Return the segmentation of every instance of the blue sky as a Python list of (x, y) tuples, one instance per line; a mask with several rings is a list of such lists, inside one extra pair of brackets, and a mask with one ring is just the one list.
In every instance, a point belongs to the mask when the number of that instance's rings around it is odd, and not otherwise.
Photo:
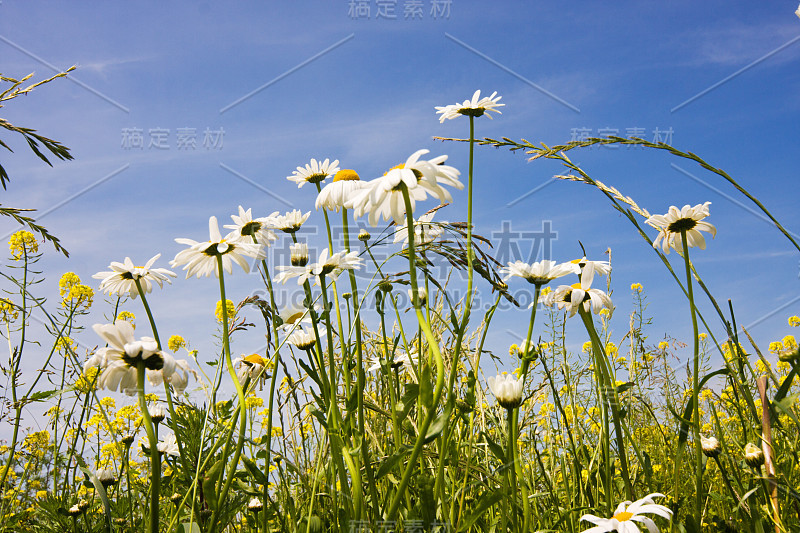
[[(477, 120), (476, 135), (560, 144), (581, 133), (659, 136), (723, 169), (762, 201), (789, 231), (799, 232), (797, 125), (800, 121), (800, 25), (794, 2), (576, 2), (560, 7), (548, 2), (442, 1), (436, 17), (431, 14), (432, 0), (423, 0), (421, 16), (404, 18), (407, 1), (370, 2), (370, 18), (349, 14), (350, 0), (281, 2), (100, 4), (4, 0), (0, 5), (0, 67), (4, 75), (19, 77), (35, 71), (38, 80), (76, 63), (72, 81), (61, 79), (6, 104), (0, 116), (69, 145), (76, 160), (46, 167), (16, 138), (3, 134), (16, 153), (1, 155), (12, 180), (1, 204), (40, 210), (40, 220), (72, 252), (68, 261), (46, 246), (41, 266), (49, 280), (40, 290), (56, 299), (58, 276), (69, 269), (96, 286), (90, 275), (127, 256), (140, 264), (160, 252), (162, 268), (181, 249), (174, 237), (206, 240), (209, 215), (226, 222), (240, 204), (261, 216), (293, 207), (313, 211), (314, 193), (284, 179), (295, 167), (315, 158), (334, 158), (366, 179), (376, 177), (421, 147), (443, 155), (467, 177), (466, 146), (432, 140), (432, 136), (463, 137), (469, 133), (466, 119), (439, 124), (433, 107), (467, 99), (477, 89), (502, 95), (503, 115)], [(697, 268), (720, 303), (732, 298), (739, 324), (749, 325), (762, 347), (790, 332), (785, 317), (800, 313), (798, 253), (780, 233), (752, 213), (753, 207), (726, 182), (688, 161), (637, 148), (594, 148), (571, 155), (591, 176), (616, 187), (653, 213), (665, 213), (669, 206), (712, 202), (710, 220), (719, 231), (705, 252), (691, 251)], [(584, 185), (549, 181), (562, 168), (550, 162), (528, 162), (523, 154), (483, 147), (476, 151), (475, 218), (476, 232), (491, 237), (505, 226), (521, 232), (538, 232), (548, 220), (555, 233), (553, 260), (579, 258), (581, 240), (592, 260), (612, 249), (616, 339), (627, 330), (631, 282), (644, 284), (654, 321), (648, 332), (655, 343), (666, 333), (687, 343), (691, 335), (688, 307), (656, 255), (598, 191)], [(184, 280), (181, 274), (172, 286), (150, 297), (164, 337), (179, 332), (211, 358), (217, 285), (212, 279)], [(527, 310), (504, 312), (489, 340), (489, 348), (501, 354), (524, 334)], [(229, 280), (229, 297), (238, 301), (258, 287), (258, 278), (237, 272)], [(455, 201), (436, 218), (465, 220), (466, 193), (455, 192)], [(257, 332), (234, 347), (243, 353), (264, 342)], [(142, 149), (123, 145), (133, 127), (143, 132)], [(196, 148), (178, 148), (178, 132), (196, 135)], [(135, 301), (127, 307), (139, 316), (140, 335), (146, 327), (144, 312)], [(160, 131), (168, 130), (164, 149), (148, 146)], [(223, 139), (203, 146), (205, 130)], [(97, 341), (89, 329), (80, 340), (92, 347)], [(109, 310), (98, 304), (88, 326)], [(16, 229), (7, 219), (0, 222), (3, 235)], [(310, 224), (322, 225), (322, 214), (313, 212)], [(584, 342), (576, 323), (574, 344)]]

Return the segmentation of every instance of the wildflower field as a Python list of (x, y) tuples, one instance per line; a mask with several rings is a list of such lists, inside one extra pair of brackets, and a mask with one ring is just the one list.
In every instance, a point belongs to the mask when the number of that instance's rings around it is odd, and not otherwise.
[[(91, 281), (68, 272), (59, 279), (60, 302), (45, 301), (37, 292), (44, 278), (36, 266), (44, 254), (59, 253), (58, 239), (28, 218), (8, 242), (10, 260), (3, 268), (2, 326), (8, 350), (2, 418), (14, 431), (0, 449), (3, 531), (182, 531), (186, 532), (543, 531), (798, 531), (800, 510), (797, 401), (800, 358), (793, 331), (800, 318), (787, 315), (783, 339), (755, 339), (741, 326), (722, 295), (711, 295), (691, 258), (713, 252), (711, 202), (670, 208), (655, 216), (613, 187), (595, 180), (571, 160), (572, 154), (595, 144), (634, 144), (689, 160), (738, 187), (729, 175), (690, 153), (639, 138), (598, 137), (553, 147), (508, 139), (481, 139), (475, 133), (486, 118), (502, 116), (501, 96), (476, 93), (469, 100), (435, 108), (440, 121), (461, 120), (466, 135), (448, 143), (469, 143), (469, 159), (456, 162), (421, 149), (371, 181), (329, 159), (312, 159), (286, 177), (308, 192), (308, 210), (267, 213), (261, 206), (242, 206), (223, 227), (214, 215), (192, 238), (175, 238), (179, 250), (169, 264), (151, 249), (99, 268)], [(593, 186), (655, 253), (685, 296), (685, 320), (692, 325), (692, 339), (654, 341), (646, 289), (639, 283), (617, 289), (614, 298), (631, 298), (634, 309), (629, 316), (614, 315), (611, 261), (582, 256), (500, 264), (492, 258), (492, 245), (473, 224), (473, 166), (486, 144), (560, 162), (566, 170), (557, 178)], [(218, 279), (217, 353), (198, 354), (190, 339), (159, 333), (159, 310), (148, 306), (148, 296), (194, 277)], [(499, 303), (512, 303), (527, 319), (527, 335), (511, 347), (486, 346)], [(242, 301), (229, 300), (225, 280), (253, 269), (261, 283)], [(320, 224), (330, 244), (314, 256), (298, 232), (305, 224)], [(46, 430), (20, 432), (23, 410), (40, 405)], [(265, 350), (248, 355), (234, 352), (235, 340), (247, 336), (266, 338)], [(303, 293), (300, 305), (277, 306), (275, 290), (293, 284)], [(572, 321), (582, 324), (582, 349), (569, 350), (564, 327)], [(472, 306), (477, 286), (491, 289), (495, 303), (484, 312)], [(290, 262), (269, 265), (265, 249), (271, 246), (289, 246)], [(517, 284), (531, 287), (536, 305), (520, 306), (509, 289)], [(22, 376), (20, 362), (33, 354), (42, 360), (37, 376)], [(106, 323), (86, 323), (90, 307), (105, 305)], [(457, 275), (439, 277), (431, 266), (444, 260)], [(790, 234), (774, 219), (772, 230), (784, 233), (788, 249), (800, 249)], [(48, 317), (44, 327), (33, 330), (29, 318), (35, 310)], [(692, 355), (683, 369), (672, 354), (685, 346)], [(467, 205), (452, 203), (451, 191), (466, 189)], [(56, 156), (69, 153), (48, 138), (44, 147)], [(344, 247), (334, 246), (331, 228), (343, 230)], [(695, 302), (710, 303), (716, 315), (700, 314)], [(375, 231), (348, 229), (364, 217)], [(772, 215), (739, 186), (743, 199)], [(81, 349), (77, 339), (91, 337), (95, 348)], [(450, 285), (467, 285), (457, 300)]]

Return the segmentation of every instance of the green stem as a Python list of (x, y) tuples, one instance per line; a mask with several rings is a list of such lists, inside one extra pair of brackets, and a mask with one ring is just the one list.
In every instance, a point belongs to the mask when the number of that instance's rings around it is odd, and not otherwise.
[(136, 365), (137, 375), (137, 387), (140, 409), (142, 413), (144, 427), (148, 437), (151, 467), (151, 488), (150, 493), (151, 497), (150, 506), (149, 529), (150, 533), (159, 533), (160, 474), (161, 476), (161, 458), (157, 446), (158, 445), (157, 438), (155, 433), (145, 397), (144, 386), (145, 376), (146, 372), (144, 359), (140, 357), (137, 361)]
[(693, 292), (692, 270), (689, 255), (686, 230), (681, 229), (681, 238), (684, 262), (686, 268), (687, 288), (693, 331), (693, 372), (692, 376), (693, 420), (694, 431), (696, 496), (695, 501), (695, 518), (698, 525), (702, 522), (703, 496), (703, 488), (702, 447), (700, 439), (699, 394), (699, 337)]
[(415, 261), (413, 221), (413, 212), (407, 187), (402, 182), (399, 187), (402, 192), (405, 204), (409, 241), (409, 272), (412, 289), (412, 300), (419, 323), (422, 329), (434, 358), (437, 369), (437, 374), (432, 403), (427, 409), (427, 413), (423, 422), (419, 429), (419, 434), (406, 466), (403, 476), (386, 514), (388, 522), (395, 520), (401, 503), (425, 441), (426, 434), (436, 414), (436, 407), (440, 401), (444, 384), (444, 365), (442, 355), (431, 328), (422, 312), (419, 296)]

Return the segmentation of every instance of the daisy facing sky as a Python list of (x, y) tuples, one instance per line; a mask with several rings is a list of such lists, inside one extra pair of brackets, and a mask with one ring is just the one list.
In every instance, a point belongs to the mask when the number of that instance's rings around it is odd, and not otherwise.
[(149, 260), (144, 266), (138, 267), (134, 265), (130, 258), (126, 257), (122, 263), (112, 262), (108, 267), (112, 270), (95, 273), (92, 277), (101, 280), (100, 289), (108, 294), (127, 295), (134, 299), (138, 297), (138, 291), (135, 281), (139, 280), (143, 293), (151, 293), (154, 282), (158, 283), (159, 287), (163, 287), (164, 282), (171, 283), (170, 277), (176, 277), (176, 274), (169, 270), (162, 268), (151, 268), (155, 261), (159, 259), (161, 254), (157, 254)]
[[(506, 105), (498, 102), (502, 97), (497, 95), (496, 91), (489, 97), (480, 98), (480, 90), (476, 90), (472, 98), (460, 103), (444, 106), (436, 106), (436, 113), (442, 116), (438, 118), (441, 123), (448, 119), (453, 119), (463, 115), (477, 117), (482, 116), (485, 112), (489, 111), (501, 113), (497, 108)], [(491, 115), (486, 112), (486, 116), (491, 119)]]
[(682, 254), (682, 241), (681, 232), (685, 230), (688, 247), (697, 247), (704, 251), (706, 243), (703, 235), (699, 232), (704, 231), (710, 233), (712, 237), (716, 237), (716, 227), (702, 220), (710, 215), (709, 209), (710, 201), (695, 206), (685, 205), (679, 210), (676, 206), (671, 206), (665, 215), (653, 215), (644, 222), (660, 231), (653, 243), (653, 247), (661, 246), (664, 253), (668, 254), (671, 248)]
[(216, 217), (212, 216), (209, 219), (209, 241), (199, 242), (186, 238), (178, 238), (174, 240), (179, 243), (190, 247), (178, 253), (170, 264), (174, 267), (182, 265), (187, 272), (186, 277), (207, 277), (214, 273), (218, 278), (220, 274), (216, 257), (221, 256), (223, 269), (230, 274), (232, 273), (232, 263), (236, 263), (248, 274), (250, 270), (247, 258), (260, 260), (266, 257), (262, 245), (250, 243), (234, 242), (227, 242), (221, 235)]

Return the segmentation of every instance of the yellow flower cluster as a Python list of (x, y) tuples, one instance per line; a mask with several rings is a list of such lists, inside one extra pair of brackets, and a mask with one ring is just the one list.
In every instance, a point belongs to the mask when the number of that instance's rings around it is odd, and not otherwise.
[[(226, 299), (225, 303), (228, 321), (230, 322), (234, 320), (236, 312), (235, 307), (232, 301), (228, 299)], [(217, 302), (215, 310), (215, 316), (218, 322), (222, 323), (223, 317), (223, 313), (222, 302), (221, 300)]]
[(74, 345), (74, 341), (69, 337), (65, 336), (61, 336), (57, 341), (55, 345), (55, 350), (66, 355), (70, 353), (73, 349)]
[(132, 312), (127, 311), (123, 311), (116, 317), (116, 321), (126, 321), (130, 323), (135, 330), (135, 325), (134, 321), (136, 317)]
[(30, 232), (24, 230), (20, 230), (11, 235), (9, 242), (9, 248), (14, 259), (18, 261), (29, 254), (38, 252), (38, 244), (33, 234)]
[(9, 300), (4, 298), (0, 298), (0, 321), (9, 323), (17, 319), (18, 313), (16, 306)]
[(630, 288), (631, 288), (631, 290), (635, 292), (640, 293), (643, 291), (643, 286), (639, 283), (633, 283)]
[(167, 345), (170, 351), (177, 352), (181, 348), (186, 347), (186, 342), (182, 336), (178, 335), (172, 335), (169, 339)]
[(90, 308), (93, 302), (94, 290), (90, 287), (82, 284), (79, 276), (72, 272), (66, 272), (59, 281), (60, 293), (62, 300), (62, 306), (67, 307), (74, 305), (76, 309), (83, 307), (85, 311)]
[(85, 373), (81, 374), (75, 382), (75, 389), (82, 393), (88, 393), (97, 388), (97, 379), (99, 372), (99, 368), (92, 366), (87, 369)]
[(788, 318), (788, 323), (790, 327), (796, 327), (800, 326), (800, 317), (799, 317), (795, 315)]

